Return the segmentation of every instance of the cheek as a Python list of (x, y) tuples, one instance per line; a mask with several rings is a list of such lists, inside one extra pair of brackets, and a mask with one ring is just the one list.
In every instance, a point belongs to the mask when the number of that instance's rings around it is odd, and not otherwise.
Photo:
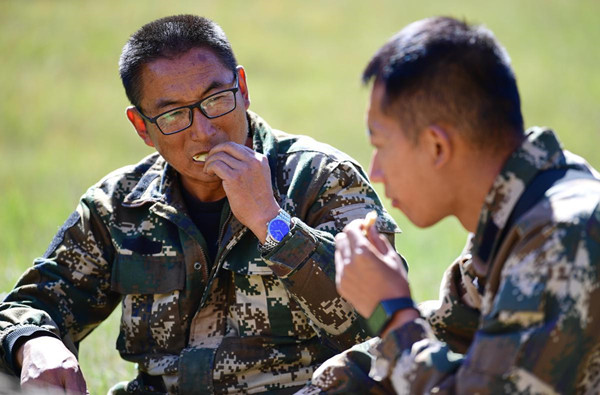
[(243, 144), (246, 142), (246, 138), (248, 134), (246, 118), (246, 112), (239, 112), (237, 110), (221, 118), (216, 118), (214, 124), (215, 127), (222, 135), (226, 135), (225, 139), (239, 144)]
[(386, 179), (396, 195), (404, 200), (414, 200), (416, 204), (420, 199), (421, 194), (426, 187), (424, 184), (428, 182), (420, 173), (417, 163), (413, 159), (398, 153), (396, 153), (385, 160), (385, 167), (384, 172), (386, 175)]
[(379, 165), (381, 170), (387, 179), (403, 178), (403, 172), (407, 170), (403, 164), (403, 158), (394, 150), (389, 149), (387, 150), (382, 150), (379, 156)]
[(176, 161), (182, 156), (181, 153), (183, 150), (183, 143), (181, 138), (186, 131), (179, 133), (183, 135), (179, 136), (177, 133), (176, 135), (164, 136), (161, 138), (154, 140), (155, 144), (155, 149), (166, 159), (171, 162)]
[(245, 112), (231, 125), (230, 131), (231, 129), (230, 138), (231, 140), (243, 145), (244, 145), (249, 134), (248, 128), (248, 124), (247, 122)]

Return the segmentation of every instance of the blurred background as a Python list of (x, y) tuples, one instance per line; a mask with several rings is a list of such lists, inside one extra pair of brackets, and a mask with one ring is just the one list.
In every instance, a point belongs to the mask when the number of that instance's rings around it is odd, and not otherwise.
[[(172, 4), (156, 1), (32, 1), (0, 1), (0, 231), (0, 294), (8, 292), (35, 257), (41, 255), (84, 191), (111, 170), (136, 162), (150, 151), (137, 136), (125, 117), (126, 100), (118, 74), (118, 57), (127, 37), (142, 25), (159, 17), (181, 13), (195, 13), (211, 18), (224, 28), (240, 63), (246, 67), (253, 110), (273, 126), (291, 133), (307, 134), (347, 152), (367, 168), (371, 152), (365, 131), (364, 116), (369, 90), (361, 85), (359, 76), (372, 54), (394, 33), (412, 21), (434, 15), (448, 15), (483, 24), (492, 29), (511, 55), (520, 88), (526, 125), (545, 125), (554, 128), (566, 148), (584, 157), (595, 167), (600, 169), (600, 2), (594, 0), (570, 1), (565, 0), (446, 1), (413, 2), (396, 0), (264, 1), (182, 1)], [(404, 233), (397, 237), (397, 249), (409, 260), (412, 291), (416, 300), (436, 299), (441, 273), (463, 248), (466, 233), (452, 217), (425, 231), (412, 226), (399, 211), (391, 210)], [(134, 366), (121, 360), (115, 349), (119, 315), (117, 311), (81, 344), (80, 361), (92, 394), (105, 393), (115, 382), (133, 378)]]

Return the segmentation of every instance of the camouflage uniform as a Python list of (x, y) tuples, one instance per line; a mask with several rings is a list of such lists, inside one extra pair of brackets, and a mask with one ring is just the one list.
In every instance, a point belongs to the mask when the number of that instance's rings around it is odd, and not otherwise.
[(352, 307), (337, 294), (334, 281), (334, 236), (351, 220), (364, 217), (369, 210), (378, 210), (381, 220), (377, 224), (384, 233), (393, 234), (397, 228), (357, 163), (341, 152), (307, 137), (293, 136), (272, 129), (258, 116), (248, 112), (255, 150), (267, 156), (271, 169), (274, 194), (281, 207), (293, 216), (291, 231), (278, 247), (263, 257), (259, 251), (257, 238), (233, 216), (227, 203), (221, 216), (218, 254), (214, 263), (208, 264), (205, 240), (186, 213), (176, 172), (157, 154), (150, 155), (139, 163), (113, 172), (87, 191), (42, 258), (37, 259), (0, 306), (0, 336), (3, 364), (14, 372), (12, 343), (18, 337), (41, 331), (59, 337), (72, 349), (121, 303), (122, 315), (117, 347), (123, 359), (137, 363), (141, 374), (127, 386), (129, 391), (163, 387), (169, 392), (287, 392), (306, 383), (318, 365), (336, 353), (366, 339), (366, 335)]
[[(396, 392), (402, 394), (443, 393), (479, 394), (496, 393), (550, 394), (557, 393), (598, 393), (600, 386), (600, 187), (598, 174), (582, 159), (562, 149), (553, 132), (547, 129), (534, 128), (527, 132), (527, 139), (509, 158), (485, 199), (476, 233), (470, 235), (463, 254), (446, 270), (440, 293), (440, 301), (434, 309), (422, 309), (423, 318), (408, 323), (387, 335), (380, 343), (370, 349), (377, 356), (370, 370), (370, 377), (359, 384), (348, 377), (358, 377), (357, 347), (323, 364), (304, 393), (344, 393), (372, 388), (378, 390), (388, 377)], [(503, 241), (495, 246), (512, 210), (525, 188), (539, 171), (553, 168), (565, 169), (568, 177), (586, 174), (583, 178), (558, 183), (547, 190), (544, 196), (509, 227)]]

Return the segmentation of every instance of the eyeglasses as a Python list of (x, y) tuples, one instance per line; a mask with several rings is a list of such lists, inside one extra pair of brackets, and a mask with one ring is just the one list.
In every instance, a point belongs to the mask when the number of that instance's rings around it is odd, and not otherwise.
[(153, 118), (147, 117), (138, 107), (137, 109), (141, 116), (148, 121), (157, 125), (158, 129), (165, 135), (171, 135), (183, 131), (192, 125), (193, 119), (194, 108), (199, 108), (202, 114), (209, 119), (217, 118), (232, 112), (236, 107), (236, 94), (239, 88), (237, 71), (234, 78), (235, 84), (233, 88), (227, 89), (213, 94), (193, 104), (176, 108), (160, 114)]

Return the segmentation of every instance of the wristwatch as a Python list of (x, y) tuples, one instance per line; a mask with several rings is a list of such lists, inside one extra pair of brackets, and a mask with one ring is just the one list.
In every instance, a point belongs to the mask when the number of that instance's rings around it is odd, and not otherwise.
[(390, 299), (382, 300), (377, 306), (366, 322), (368, 328), (373, 336), (378, 336), (391, 320), (395, 313), (398, 311), (406, 309), (414, 309), (418, 311), (417, 307), (414, 302), (410, 297), (402, 297)]
[(267, 252), (271, 250), (277, 246), (285, 236), (289, 233), (291, 224), (291, 218), (289, 214), (281, 208), (276, 216), (267, 223), (267, 236), (265, 242), (261, 247), (262, 252)]

